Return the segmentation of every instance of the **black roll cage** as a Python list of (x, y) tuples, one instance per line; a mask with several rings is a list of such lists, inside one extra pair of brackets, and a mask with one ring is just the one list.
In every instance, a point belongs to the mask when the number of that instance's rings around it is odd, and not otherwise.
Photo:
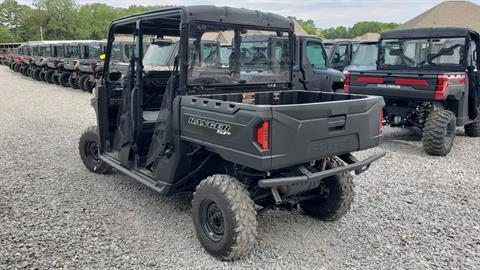
[[(207, 20), (195, 20), (195, 13), (189, 13), (187, 8), (183, 7), (150, 12), (119, 19), (111, 23), (108, 36), (108, 42), (106, 48), (106, 56), (102, 80), (104, 85), (109, 72), (110, 56), (115, 34), (124, 33), (115, 31), (123, 27), (126, 34), (131, 34), (136, 37), (134, 42), (136, 46), (134, 52), (135, 62), (137, 67), (136, 74), (135, 86), (141, 88), (141, 84), (143, 73), (143, 65), (142, 61), (143, 49), (143, 38), (137, 38), (143, 36), (143, 27), (142, 23), (149, 20), (160, 19), (171, 20), (172, 16), (178, 16), (179, 20), (175, 20), (175, 24), (178, 25), (178, 29), (170, 28), (166, 28), (162, 33), (166, 35), (178, 36), (180, 39), (179, 43), (178, 66), (179, 71), (178, 92), (183, 94), (187, 94), (192, 86), (187, 84), (188, 65), (189, 25), (201, 23), (211, 25), (215, 24), (236, 27), (240, 26), (251, 29), (264, 30), (275, 32), (279, 31), (288, 33), (290, 46), (290, 69), (292, 69), (294, 64), (294, 42), (293, 25), (290, 27), (284, 27), (274, 26), (268, 23), (260, 26), (256, 25), (234, 23), (220, 17), (219, 21)], [(229, 84), (227, 85), (217, 84), (213, 87), (218, 88), (226, 87), (236, 89), (240, 87), (243, 89), (253, 89), (259, 85), (265, 85), (265, 82), (260, 84), (243, 84), (235, 85)], [(287, 83), (290, 85), (292, 81), (292, 72), (290, 72), (290, 77)], [(200, 10), (206, 6), (198, 6), (191, 9), (199, 8)], [(215, 9), (222, 9), (215, 7), (211, 7)], [(132, 28), (133, 24), (136, 27)]]
[(410, 37), (406, 35), (402, 36), (394, 37), (387, 36), (387, 37), (382, 36), (378, 42), (378, 52), (377, 69), (382, 70), (395, 69), (400, 66), (392, 66), (392, 68), (387, 68), (386, 69), (384, 65), (380, 65), (384, 58), (384, 48), (382, 44), (384, 40), (407, 40), (428, 39), (451, 38), (465, 38), (465, 45), (463, 49), (463, 53), (464, 55), (462, 63), (456, 66), (449, 67), (444, 65), (434, 66), (429, 66), (424, 68), (420, 67), (409, 67), (401, 65), (401, 69), (410, 70), (420, 70), (424, 69), (435, 70), (460, 71), (464, 71), (468, 65), (468, 56), (470, 48), (470, 42), (473, 41), (476, 43), (476, 51), (474, 52), (476, 55), (476, 65), (480, 66), (479, 52), (480, 46), (480, 41), (478, 33), (472, 32), (474, 31), (470, 31), (465, 35), (445, 35), (443, 38), (441, 35), (427, 36), (429, 35), (414, 36)]

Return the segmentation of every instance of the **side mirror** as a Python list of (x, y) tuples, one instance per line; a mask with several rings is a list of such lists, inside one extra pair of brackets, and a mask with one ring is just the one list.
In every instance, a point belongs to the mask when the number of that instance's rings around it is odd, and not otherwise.
[(106, 59), (106, 55), (107, 54), (104, 53), (100, 54), (100, 58), (99, 56), (100, 60), (102, 60), (102, 61)]
[(108, 80), (111, 81), (117, 81), (121, 79), (122, 75), (122, 73), (118, 71), (115, 71), (108, 74)]

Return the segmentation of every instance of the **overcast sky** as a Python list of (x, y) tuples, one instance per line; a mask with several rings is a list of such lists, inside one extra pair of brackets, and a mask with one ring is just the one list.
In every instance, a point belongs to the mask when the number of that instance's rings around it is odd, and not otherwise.
[[(443, 1), (437, 0), (344, 0), (231, 0), (227, 1), (211, 0), (106, 0), (102, 1), (82, 0), (77, 0), (77, 3), (82, 4), (98, 2), (102, 2), (113, 6), (126, 7), (130, 5), (189, 5), (210, 4), (221, 6), (226, 6), (241, 7), (273, 12), (286, 16), (295, 16), (302, 19), (313, 19), (318, 27), (325, 28), (341, 25), (350, 26), (359, 21), (374, 21), (403, 23)], [(19, 0), (19, 2), (28, 4), (32, 2), (31, 0)], [(475, 0), (474, 3), (480, 4), (480, 0)]]

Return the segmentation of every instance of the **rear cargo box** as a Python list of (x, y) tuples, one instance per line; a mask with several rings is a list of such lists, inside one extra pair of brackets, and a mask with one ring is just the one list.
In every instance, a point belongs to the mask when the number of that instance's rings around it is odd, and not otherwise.
[[(181, 135), (183, 139), (202, 145), (219, 154), (226, 160), (260, 170), (270, 170), (283, 168), (323, 158), (347, 153), (377, 146), (381, 142), (380, 119), (380, 111), (384, 104), (381, 97), (291, 90), (293, 91), (193, 96), (182, 96), (180, 115)], [(257, 129), (265, 121), (269, 122), (269, 148), (264, 150), (257, 142)]]

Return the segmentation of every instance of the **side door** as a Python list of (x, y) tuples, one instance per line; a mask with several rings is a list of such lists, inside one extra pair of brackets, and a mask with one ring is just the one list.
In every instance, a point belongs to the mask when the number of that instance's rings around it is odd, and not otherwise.
[(301, 38), (301, 49), (300, 64), (303, 75), (303, 85), (306, 90), (310, 90), (331, 91), (331, 86), (332, 82), (327, 72), (327, 56), (325, 50), (321, 41), (317, 39), (307, 38)]
[(333, 52), (330, 60), (331, 66), (331, 67), (340, 71), (344, 71), (342, 70), (349, 64), (350, 60), (350, 53), (352, 49), (351, 45), (347, 42), (341, 42), (336, 45), (336, 46)]

